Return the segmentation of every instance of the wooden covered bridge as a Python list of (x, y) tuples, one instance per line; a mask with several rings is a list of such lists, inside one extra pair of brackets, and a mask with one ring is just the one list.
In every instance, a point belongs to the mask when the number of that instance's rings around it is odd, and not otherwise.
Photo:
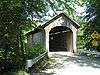
[(63, 13), (61, 13), (49, 21), (45, 23), (45, 24), (38, 27), (32, 31), (27, 34), (28, 36), (28, 45), (30, 46), (34, 46), (36, 43), (41, 42), (42, 44), (46, 49), (47, 50), (51, 52), (54, 51), (65, 51), (76, 52), (77, 50), (76, 44), (77, 30), (79, 28), (79, 24), (74, 21), (65, 14)]

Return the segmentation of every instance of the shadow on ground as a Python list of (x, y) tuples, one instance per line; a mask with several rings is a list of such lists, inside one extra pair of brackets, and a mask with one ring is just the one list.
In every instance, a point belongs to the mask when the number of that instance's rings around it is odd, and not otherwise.
[(71, 55), (64, 53), (66, 54), (62, 53), (53, 53), (55, 54), (51, 54), (53, 55), (49, 57), (53, 60), (53, 62), (45, 67), (45, 70), (44, 68), (41, 72), (37, 73), (30, 74), (32, 75), (59, 75), (55, 73), (63, 69), (63, 71), (64, 69), (66, 73), (67, 69), (69, 72), (68, 68), (69, 69), (75, 68), (75, 65), (77, 68), (77, 65), (79, 69), (82, 68), (84, 68), (81, 70), (83, 70), (89, 67), (89, 68), (96, 69), (100, 69), (100, 58), (97, 58), (96, 56), (96, 58), (84, 55), (79, 55), (71, 54)]
[(62, 62), (72, 62), (78, 65), (83, 67), (83, 66), (87, 67), (85, 66), (90, 67), (88, 66), (95, 68), (100, 68), (100, 57), (94, 57), (83, 55), (75, 55), (71, 56), (58, 54), (53, 55), (53, 58), (58, 58), (62, 59)]

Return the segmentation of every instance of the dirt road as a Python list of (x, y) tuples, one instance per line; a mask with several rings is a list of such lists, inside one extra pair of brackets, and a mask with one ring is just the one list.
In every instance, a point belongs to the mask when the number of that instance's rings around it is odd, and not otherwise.
[(85, 56), (80, 55), (80, 56), (72, 54), (74, 53), (67, 52), (51, 52), (50, 54), (49, 52), (49, 57), (53, 60), (55, 61), (44, 70), (42, 70), (40, 74), (37, 75), (69, 75), (67, 74), (72, 75), (90, 75), (88, 74), (93, 75), (100, 75), (100, 59), (98, 58), (93, 58)]

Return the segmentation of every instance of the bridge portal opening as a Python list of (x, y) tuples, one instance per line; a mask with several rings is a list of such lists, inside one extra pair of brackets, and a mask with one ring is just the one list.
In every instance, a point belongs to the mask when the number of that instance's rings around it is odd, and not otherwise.
[(52, 28), (50, 32), (49, 33), (49, 51), (51, 52), (64, 51), (72, 51), (73, 47), (72, 49), (73, 46), (72, 45), (73, 38), (73, 34), (72, 31), (68, 28), (64, 26), (58, 26), (53, 28)]

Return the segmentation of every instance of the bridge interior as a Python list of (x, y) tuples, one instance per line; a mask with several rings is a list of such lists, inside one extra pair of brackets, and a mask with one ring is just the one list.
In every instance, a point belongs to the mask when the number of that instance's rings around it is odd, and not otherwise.
[[(68, 47), (69, 45), (67, 44), (71, 44), (69, 43), (73, 41), (69, 39), (72, 37), (69, 37), (71, 33), (70, 34), (71, 30), (66, 27), (62, 26), (57, 26), (59, 27), (55, 27), (50, 31), (49, 36), (49, 49), (51, 52), (60, 51), (68, 51)], [(70, 40), (70, 41), (69, 42), (69, 40)]]

